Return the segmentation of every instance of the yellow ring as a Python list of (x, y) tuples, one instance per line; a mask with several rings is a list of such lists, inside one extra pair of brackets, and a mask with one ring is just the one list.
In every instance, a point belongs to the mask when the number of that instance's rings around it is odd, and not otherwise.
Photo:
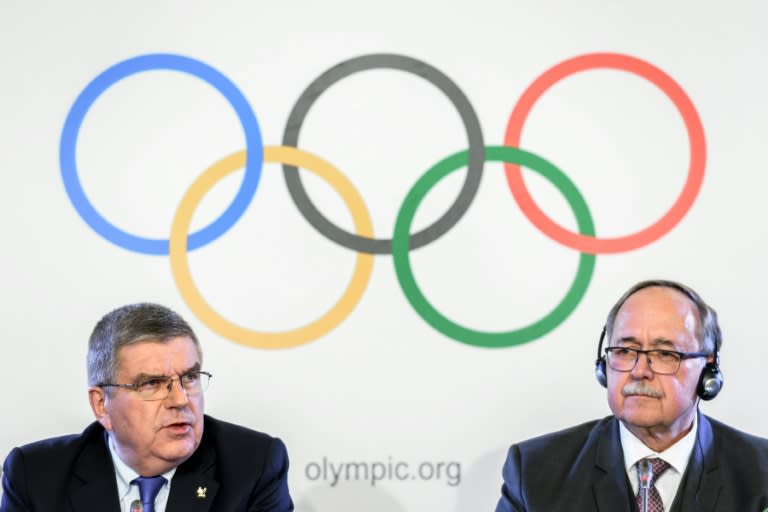
[[(373, 254), (358, 253), (354, 273), (343, 295), (331, 309), (317, 320), (304, 326), (284, 332), (260, 332), (239, 326), (222, 317), (205, 301), (194, 283), (190, 272), (187, 254), (187, 240), (192, 216), (203, 196), (218, 182), (226, 176), (245, 166), (245, 151), (239, 151), (228, 156), (212, 165), (189, 187), (181, 201), (173, 221), (169, 242), (169, 256), (174, 279), (183, 299), (195, 315), (214, 332), (234, 342), (254, 348), (269, 349), (281, 349), (303, 345), (320, 337), (342, 322), (358, 303), (369, 281), (373, 263)], [(283, 146), (269, 146), (264, 148), (264, 162), (285, 163), (311, 171), (328, 182), (342, 198), (351, 213), (357, 235), (371, 237), (373, 232), (371, 219), (360, 195), (348, 179), (332, 165), (319, 157), (296, 148)]]

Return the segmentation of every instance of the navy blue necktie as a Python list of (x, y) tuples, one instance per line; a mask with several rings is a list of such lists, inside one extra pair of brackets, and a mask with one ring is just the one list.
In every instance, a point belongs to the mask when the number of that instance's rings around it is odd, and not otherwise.
[(143, 508), (143, 512), (155, 512), (155, 499), (161, 487), (165, 484), (166, 480), (163, 476), (156, 476), (154, 477), (139, 477), (130, 482), (137, 484), (139, 488), (140, 497)]

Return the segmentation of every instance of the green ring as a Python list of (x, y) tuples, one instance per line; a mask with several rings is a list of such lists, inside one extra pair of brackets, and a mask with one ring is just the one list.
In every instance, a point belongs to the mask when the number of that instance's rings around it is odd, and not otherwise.
[[(427, 192), (445, 176), (467, 165), (467, 150), (454, 154), (440, 161), (426, 172), (409, 191), (398, 212), (392, 241), (393, 259), (398, 280), (407, 299), (418, 314), (431, 326), (448, 337), (465, 344), (481, 347), (496, 348), (515, 346), (534, 341), (554, 329), (568, 317), (580, 302), (586, 292), (594, 270), (596, 255), (581, 253), (576, 275), (566, 295), (546, 316), (527, 326), (512, 331), (494, 332), (478, 331), (464, 327), (446, 318), (427, 301), (415, 281), (409, 258), (409, 233), (416, 210)], [(504, 146), (486, 146), (485, 151), (485, 160), (517, 164), (535, 171), (554, 184), (567, 200), (577, 220), (579, 234), (595, 236), (593, 221), (585, 200), (572, 181), (555, 165), (532, 153), (517, 148)]]

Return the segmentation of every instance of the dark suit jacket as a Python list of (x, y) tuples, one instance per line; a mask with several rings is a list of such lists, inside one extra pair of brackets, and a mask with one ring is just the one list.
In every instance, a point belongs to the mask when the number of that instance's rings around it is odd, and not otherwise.
[[(198, 448), (190, 458), (178, 467), (171, 483), (167, 512), (286, 512), (294, 510), (287, 486), (288, 459), (284, 444), (277, 438), (205, 416), (203, 437)], [(93, 423), (81, 434), (50, 439), (13, 449), (4, 463), (2, 512), (120, 512), (115, 474), (104, 431), (99, 423)], [(197, 488), (206, 488), (205, 498), (198, 498)]]
[[(609, 417), (511, 446), (503, 471), (504, 483), (496, 512), (617, 512), (637, 510), (625, 468), (617, 419)], [(768, 440), (746, 434), (699, 414), (697, 440), (670, 512), (763, 512), (768, 506)]]

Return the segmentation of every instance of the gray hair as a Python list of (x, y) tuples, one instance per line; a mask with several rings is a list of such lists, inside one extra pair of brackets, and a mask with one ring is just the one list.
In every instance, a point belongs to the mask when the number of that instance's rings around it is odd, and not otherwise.
[(721, 349), (722, 336), (716, 311), (703, 301), (700, 295), (688, 286), (678, 282), (667, 280), (646, 280), (638, 283), (631, 287), (616, 303), (611, 309), (608, 315), (605, 326), (606, 332), (606, 339), (610, 341), (615, 320), (620, 308), (630, 296), (642, 289), (652, 287), (663, 287), (677, 290), (693, 302), (699, 313), (699, 331), (701, 348), (705, 353), (713, 354)]
[(194, 343), (202, 362), (202, 353), (198, 339), (188, 324), (180, 315), (161, 305), (149, 303), (137, 303), (118, 308), (105, 315), (96, 325), (89, 339), (87, 359), (88, 383), (91, 386), (114, 382), (119, 369), (118, 354), (121, 347), (144, 342), (166, 342), (177, 337), (189, 337)]

